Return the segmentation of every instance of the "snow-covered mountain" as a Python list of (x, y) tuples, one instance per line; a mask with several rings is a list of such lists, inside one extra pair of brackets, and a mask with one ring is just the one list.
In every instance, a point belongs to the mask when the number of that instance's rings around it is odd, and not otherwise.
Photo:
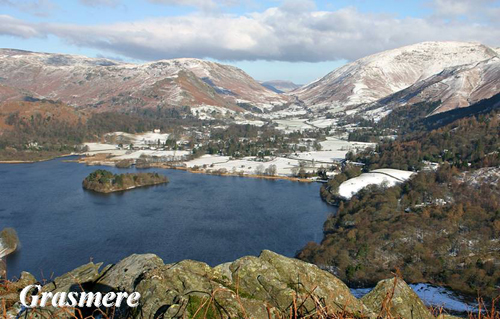
[(439, 106), (430, 114), (435, 114), (445, 112), (456, 108), (467, 107), (477, 102), (491, 97), (500, 92), (500, 57), (494, 57), (487, 60), (470, 64), (446, 68), (441, 72), (426, 79), (419, 81), (411, 86), (386, 98), (382, 99), (374, 104), (386, 109), (391, 109), (404, 105), (413, 105), (422, 102), (440, 102)]
[(238, 68), (213, 62), (195, 59), (183, 59), (163, 60), (139, 65), (103, 59), (61, 54), (39, 53), (7, 49), (0, 49), (0, 85), (28, 91), (35, 97), (58, 100), (74, 106), (106, 109), (171, 107), (184, 106), (210, 106), (221, 107), (237, 111), (247, 109), (258, 110), (272, 109), (276, 105), (282, 105), (288, 102), (288, 97), (280, 95), (264, 87), (244, 72)]
[(332, 112), (341, 111), (361, 105), (378, 101), (441, 72), (446, 68), (474, 63), (491, 59), (500, 56), (495, 50), (484, 45), (476, 43), (448, 42), (425, 42), (372, 55), (348, 64), (330, 73), (324, 77), (291, 93), (304, 102), (309, 108), (319, 110), (323, 109)]
[(270, 80), (272, 81), (267, 81), (261, 82), (262, 85), (267, 88), (275, 92), (279, 93), (283, 93), (292, 91), (301, 87), (301, 85), (296, 84), (290, 81), (278, 80)]

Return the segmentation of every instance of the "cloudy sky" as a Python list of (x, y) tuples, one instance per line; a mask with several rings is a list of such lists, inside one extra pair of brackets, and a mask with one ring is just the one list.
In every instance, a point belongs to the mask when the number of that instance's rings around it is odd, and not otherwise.
[(153, 60), (183, 57), (203, 58), (235, 65), (259, 80), (283, 79), (301, 83), (309, 82), (347, 62), (377, 52), (419, 42), (439, 40), (474, 41), (496, 47), (500, 45), (500, 0), (382, 0), (212, 0), (0, 0), (0, 47), (37, 51), (81, 54), (93, 57), (105, 57), (137, 63)]

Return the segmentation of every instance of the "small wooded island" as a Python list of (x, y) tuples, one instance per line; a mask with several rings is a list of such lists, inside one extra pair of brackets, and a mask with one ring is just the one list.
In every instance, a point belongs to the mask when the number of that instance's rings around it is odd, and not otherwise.
[(86, 189), (102, 193), (108, 193), (127, 190), (141, 187), (162, 184), (170, 182), (166, 176), (155, 173), (138, 173), (118, 174), (114, 174), (106, 170), (96, 170), (84, 179), (83, 186)]

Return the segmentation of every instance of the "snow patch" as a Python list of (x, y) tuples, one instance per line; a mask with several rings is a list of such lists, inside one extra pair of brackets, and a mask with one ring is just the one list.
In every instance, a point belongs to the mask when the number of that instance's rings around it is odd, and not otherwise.
[(339, 187), (338, 194), (344, 198), (349, 199), (354, 195), (364, 188), (370, 185), (386, 185), (387, 187), (391, 187), (403, 182), (409, 179), (414, 173), (414, 172), (393, 169), (378, 169), (372, 171), (368, 173), (364, 173), (357, 177), (348, 180), (342, 183)]

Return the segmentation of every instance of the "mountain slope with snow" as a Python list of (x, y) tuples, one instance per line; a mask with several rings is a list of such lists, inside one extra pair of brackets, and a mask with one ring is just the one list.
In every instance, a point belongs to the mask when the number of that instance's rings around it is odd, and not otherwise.
[(379, 101), (375, 104), (385, 108), (392, 109), (404, 105), (412, 105), (423, 102), (440, 102), (439, 106), (429, 115), (437, 114), (461, 107), (467, 107), (482, 100), (487, 99), (500, 92), (500, 57), (494, 57), (490, 59), (475, 63), (448, 68), (437, 74), (418, 82), (407, 88)]
[(397, 92), (405, 89), (416, 83), (439, 73), (449, 67), (475, 63), (497, 57), (498, 53), (489, 47), (475, 43), (449, 42), (425, 42), (372, 55), (348, 64), (330, 73), (324, 77), (291, 93), (304, 102), (309, 108), (318, 110), (325, 109), (331, 112), (341, 111), (360, 105), (374, 102)]
[(62, 54), (39, 53), (7, 49), (0, 49), (0, 83), (5, 86), (30, 91), (38, 98), (58, 100), (74, 106), (107, 109), (171, 107), (208, 105), (226, 108), (237, 111), (243, 111), (242, 105), (264, 110), (287, 103), (287, 98), (265, 88), (240, 69), (218, 63), (195, 59), (185, 59), (163, 60), (139, 65), (109, 60)]

